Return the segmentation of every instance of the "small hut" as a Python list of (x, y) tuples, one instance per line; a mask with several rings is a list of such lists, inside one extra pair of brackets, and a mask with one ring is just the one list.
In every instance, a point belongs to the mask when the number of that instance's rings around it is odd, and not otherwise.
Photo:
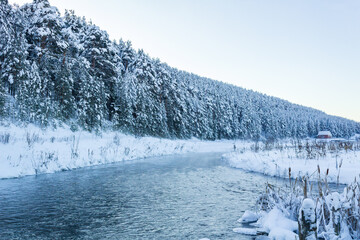
[(330, 131), (319, 131), (318, 135), (317, 136), (318, 139), (328, 139), (332, 138), (332, 135)]

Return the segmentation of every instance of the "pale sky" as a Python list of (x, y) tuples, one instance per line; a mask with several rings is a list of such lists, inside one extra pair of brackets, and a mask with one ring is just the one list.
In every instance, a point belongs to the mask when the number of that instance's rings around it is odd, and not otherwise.
[[(217, 80), (229, 83), (324, 111), (329, 114), (360, 121), (360, 1), (356, 0), (341, 1), (337, 0), (271, 0), (116, 0), (49, 0), (55, 6), (63, 13), (65, 9), (73, 9), (77, 15), (85, 17), (108, 32), (112, 40), (124, 39), (132, 42), (135, 49), (141, 48), (152, 57), (157, 58), (173, 67)], [(21, 4), (32, 1), (11, 0), (8, 2)]]

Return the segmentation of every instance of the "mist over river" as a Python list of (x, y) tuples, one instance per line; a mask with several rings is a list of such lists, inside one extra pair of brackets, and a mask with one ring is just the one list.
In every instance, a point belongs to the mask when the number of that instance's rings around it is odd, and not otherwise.
[(232, 229), (241, 226), (237, 221), (245, 210), (251, 209), (260, 193), (265, 190), (265, 182), (282, 183), (279, 180), (229, 167), (221, 158), (221, 153), (203, 153), (158, 157), (78, 169), (71, 171), (12, 179), (0, 180), (0, 239), (198, 239), (202, 238), (217, 239), (250, 239), (252, 238), (234, 233)]

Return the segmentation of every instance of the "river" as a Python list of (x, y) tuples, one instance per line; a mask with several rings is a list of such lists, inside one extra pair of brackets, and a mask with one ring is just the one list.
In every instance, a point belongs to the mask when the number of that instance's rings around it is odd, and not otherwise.
[(71, 171), (12, 179), (0, 180), (0, 239), (198, 239), (202, 238), (217, 239), (250, 239), (252, 238), (234, 233), (231, 229), (242, 226), (237, 221), (245, 210), (250, 209), (254, 206), (256, 199), (264, 189), (267, 181), (274, 183), (281, 180), (228, 167), (221, 159), (221, 154), (207, 153), (159, 157), (79, 169)]

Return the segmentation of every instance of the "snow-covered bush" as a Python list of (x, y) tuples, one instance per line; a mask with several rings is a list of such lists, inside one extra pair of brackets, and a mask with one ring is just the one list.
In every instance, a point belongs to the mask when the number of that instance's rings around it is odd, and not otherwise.
[(302, 202), (301, 207), (299, 211), (298, 226), (299, 239), (302, 240), (316, 240), (317, 238), (317, 227), (316, 216), (315, 203), (312, 199), (308, 198), (305, 198)]
[(301, 189), (297, 186), (292, 189), (279, 188), (274, 186), (270, 184), (267, 184), (265, 193), (258, 198), (256, 203), (259, 210), (263, 211), (268, 212), (275, 208), (275, 207), (282, 211), (286, 216), (294, 220), (298, 218), (298, 212), (303, 198)]
[[(309, 181), (309, 176), (305, 176), (294, 180), (289, 179), (290, 184), (284, 187), (277, 187), (268, 183), (265, 192), (257, 199), (257, 213), (252, 213), (247, 211), (245, 215), (258, 216), (258, 221), (252, 225), (258, 226), (257, 231), (251, 231), (261, 233), (260, 229), (264, 230), (270, 236), (274, 230), (279, 235), (279, 224), (273, 226), (278, 229), (273, 229), (263, 224), (268, 221), (269, 216), (274, 214), (274, 210), (278, 212), (277, 214), (292, 221), (298, 221), (300, 227), (303, 217), (298, 213), (302, 213), (304, 207), (308, 206), (307, 202), (313, 202), (315, 210), (315, 216), (311, 215), (316, 221), (312, 218), (311, 230), (317, 229), (317, 237), (321, 239), (360, 239), (360, 182), (356, 180), (352, 183), (344, 187), (344, 190), (340, 193), (333, 188), (330, 188), (327, 182), (327, 173), (322, 179), (320, 176), (320, 168), (318, 168), (318, 181)], [(246, 228), (236, 228), (234, 232), (244, 233), (248, 232)], [(288, 234), (289, 228), (283, 228), (283, 233)], [(299, 234), (300, 239), (309, 239), (303, 238), (303, 235)], [(289, 170), (289, 176), (291, 176), (291, 170)], [(243, 223), (242, 218), (238, 221)], [(299, 233), (297, 229), (296, 233)]]

